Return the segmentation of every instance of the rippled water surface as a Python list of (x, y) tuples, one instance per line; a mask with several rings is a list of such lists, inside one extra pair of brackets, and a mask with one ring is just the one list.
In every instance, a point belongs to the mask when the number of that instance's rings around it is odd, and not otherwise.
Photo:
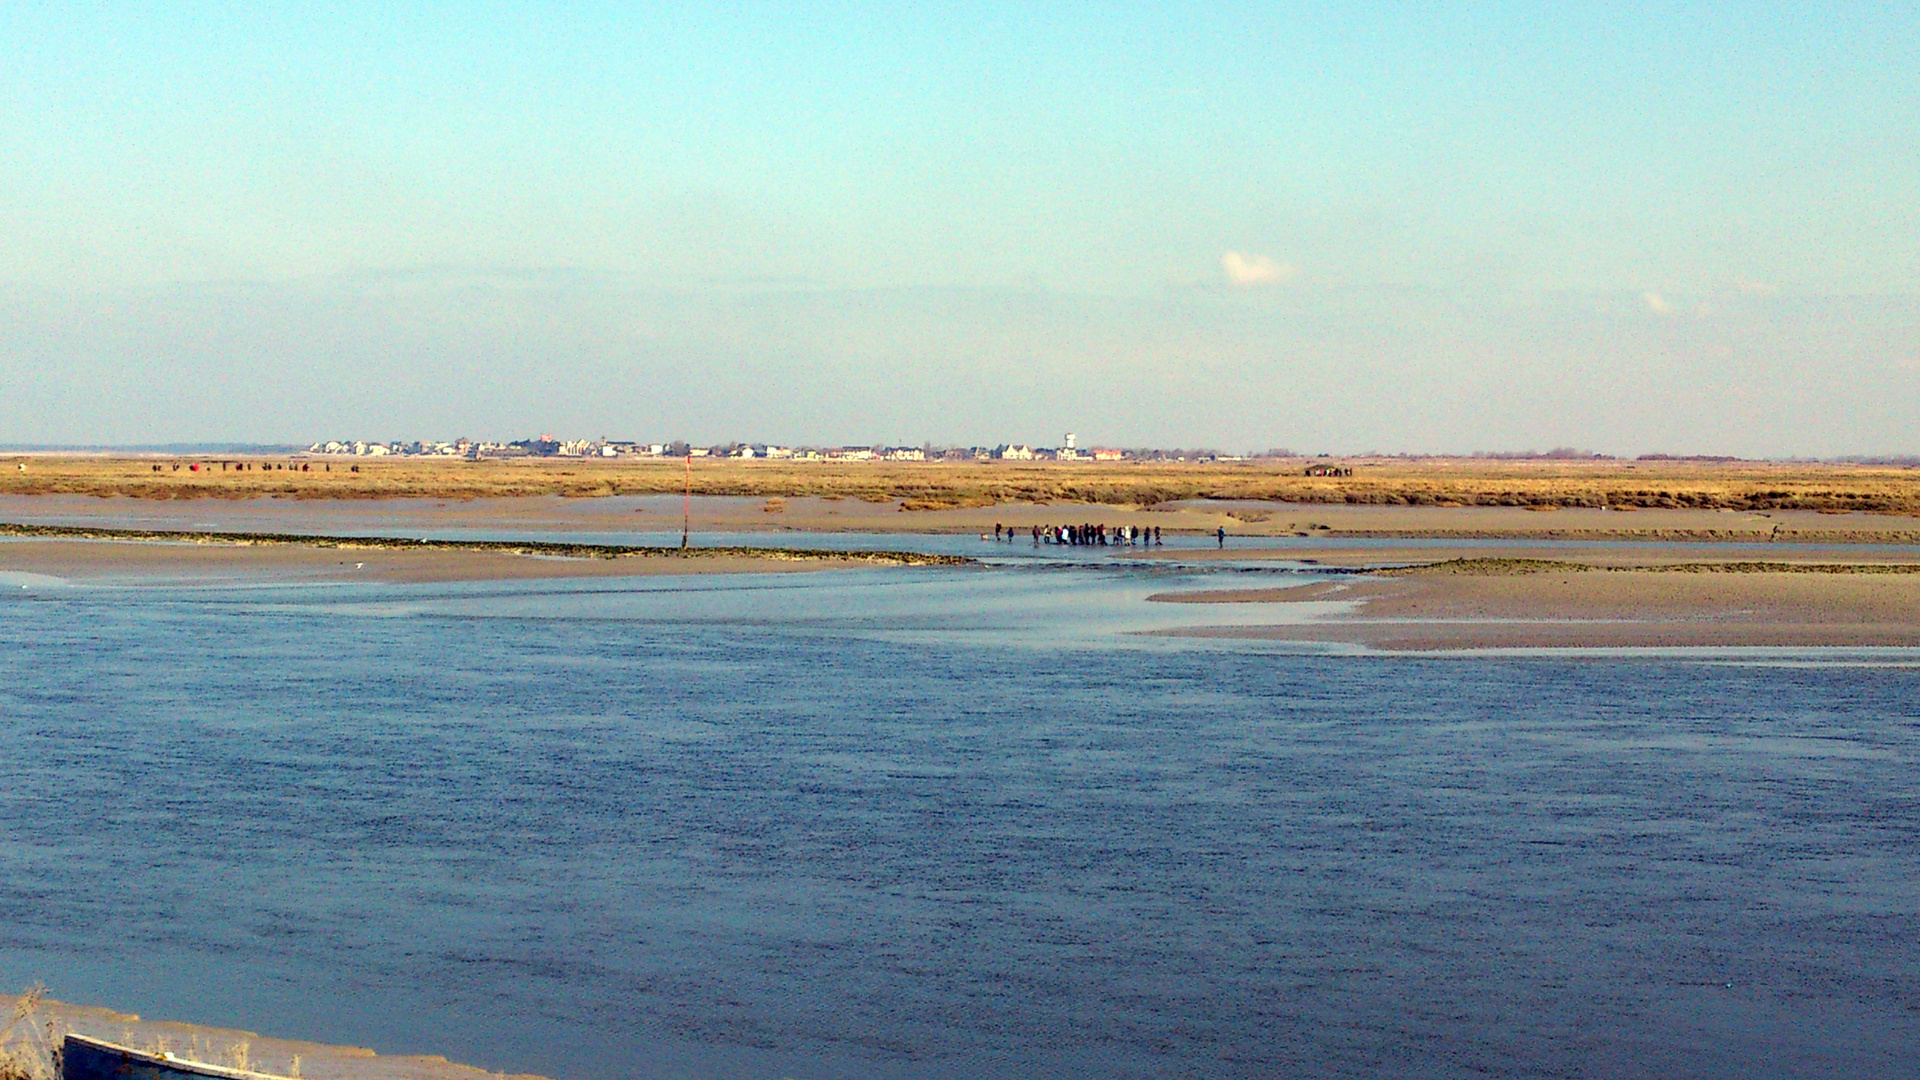
[(1298, 654), (1125, 636), (1195, 614), (1140, 600), (1165, 582), (1085, 570), (999, 569), (515, 585), (85, 588), (26, 581), (0, 599), (0, 979), (129, 1010), (565, 1077), (1911, 1076), (1920, 1029), (1920, 672), (1897, 665), (1713, 664), (1662, 658), (1412, 658)]

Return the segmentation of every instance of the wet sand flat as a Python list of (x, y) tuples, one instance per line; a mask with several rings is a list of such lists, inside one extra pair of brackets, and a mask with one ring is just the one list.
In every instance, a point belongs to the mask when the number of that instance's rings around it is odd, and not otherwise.
[(1572, 541), (1550, 545), (1526, 540), (1432, 540), (1418, 544), (1387, 541), (1358, 545), (1337, 536), (1280, 547), (1228, 546), (1225, 550), (1173, 551), (1158, 548), (1137, 557), (1148, 560), (1232, 564), (1268, 562), (1300, 562), (1344, 570), (1416, 566), (1453, 561), (1499, 559), (1566, 561), (1611, 568), (1652, 568), (1684, 562), (1729, 562), (1834, 563), (1899, 565), (1920, 561), (1920, 549), (1900, 542), (1779, 544), (1760, 541), (1658, 541), (1627, 537), (1606, 540)]
[(1353, 601), (1348, 611), (1304, 624), (1197, 628), (1169, 632), (1186, 636), (1358, 644), (1389, 650), (1579, 647), (1764, 646), (1920, 646), (1920, 574), (1873, 572), (1692, 572), (1571, 569), (1510, 575), (1423, 573), (1394, 577), (1369, 577), (1312, 586), (1313, 595), (1283, 596), (1288, 590), (1218, 590), (1187, 595), (1188, 603), (1258, 603), (1292, 599)]

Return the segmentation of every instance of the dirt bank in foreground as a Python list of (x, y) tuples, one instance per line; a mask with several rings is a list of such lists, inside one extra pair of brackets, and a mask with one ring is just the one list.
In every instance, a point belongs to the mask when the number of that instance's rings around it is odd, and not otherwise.
[[(501, 1074), (454, 1063), (437, 1056), (385, 1056), (366, 1049), (268, 1037), (247, 1031), (148, 1019), (107, 1009), (41, 999), (28, 1017), (8, 1033), (11, 1048), (45, 1051), (49, 1031), (55, 1044), (67, 1032), (75, 1032), (154, 1052), (169, 1052), (184, 1058), (308, 1080), (544, 1080), (533, 1074)], [(0, 994), (0, 1024), (12, 1016), (20, 998)]]

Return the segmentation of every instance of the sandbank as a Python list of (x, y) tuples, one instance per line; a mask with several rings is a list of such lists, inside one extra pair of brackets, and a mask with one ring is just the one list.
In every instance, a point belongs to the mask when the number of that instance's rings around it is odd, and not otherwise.
[(678, 548), (548, 540), (440, 540), (394, 536), (340, 536), (278, 532), (216, 532), (0, 523), (0, 571), (58, 578), (158, 577), (219, 577), (227, 575), (388, 580), (494, 580), (498, 578), (617, 577), (695, 573), (759, 573), (879, 565), (962, 565), (971, 559), (917, 552), (825, 552), (737, 546)]
[(1736, 565), (1614, 569), (1564, 564), (1531, 566), (1531, 572), (1455, 572), (1437, 566), (1395, 576), (1359, 576), (1300, 589), (1218, 590), (1153, 597), (1192, 603), (1270, 603), (1290, 601), (1347, 601), (1345, 609), (1302, 623), (1263, 626), (1199, 627), (1167, 632), (1183, 636), (1356, 644), (1389, 651), (1486, 649), (1735, 646), (1817, 647), (1920, 646), (1920, 573), (1883, 565), (1770, 568)]
[(266, 576), (320, 581), (363, 580), (405, 583), (725, 573), (782, 573), (856, 566), (852, 560), (820, 559), (804, 562), (759, 558), (719, 556), (692, 558), (620, 559), (538, 557), (456, 550), (342, 552), (338, 549), (230, 544), (172, 544), (110, 540), (0, 541), (0, 569), (74, 580), (135, 578), (176, 580)]

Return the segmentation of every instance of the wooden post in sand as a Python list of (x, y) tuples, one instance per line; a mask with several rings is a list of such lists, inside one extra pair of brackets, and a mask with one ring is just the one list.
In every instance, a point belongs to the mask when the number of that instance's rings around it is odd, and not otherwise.
[(691, 470), (692, 455), (690, 449), (686, 459), (686, 491), (683, 512), (683, 536), (681, 550), (685, 551), (689, 546), (690, 526)]

